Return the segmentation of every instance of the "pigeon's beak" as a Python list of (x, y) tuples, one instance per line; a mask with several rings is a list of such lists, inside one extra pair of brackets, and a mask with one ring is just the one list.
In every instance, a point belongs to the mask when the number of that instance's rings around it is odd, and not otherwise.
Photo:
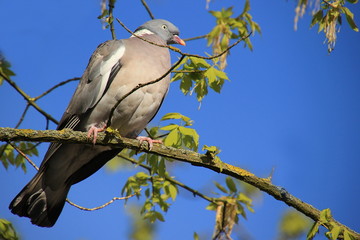
[(173, 39), (174, 41), (175, 42), (181, 45), (185, 46), (186, 45), (185, 41), (181, 39), (178, 35), (174, 35)]

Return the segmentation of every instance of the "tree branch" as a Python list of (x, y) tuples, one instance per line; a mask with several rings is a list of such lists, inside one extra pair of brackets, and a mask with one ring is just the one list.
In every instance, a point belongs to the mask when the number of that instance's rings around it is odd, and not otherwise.
[(113, 22), (114, 22), (113, 10), (115, 7), (115, 0), (109, 0), (108, 6), (109, 8), (109, 24), (112, 37), (113, 40), (116, 39), (115, 29), (114, 26)]
[[(195, 196), (198, 196), (209, 202), (215, 202), (213, 198), (207, 196), (194, 189), (189, 187), (181, 182), (174, 179), (170, 177), (165, 176), (164, 178), (168, 181), (176, 185), (185, 189), (190, 192)], [(137, 165), (151, 172), (151, 167), (140, 162), (134, 159), (120, 154), (119, 157), (135, 165)]]
[(145, 0), (141, 0), (141, 2), (145, 8), (149, 15), (151, 19), (155, 19), (155, 18), (150, 9), (148, 5)]
[[(195, 166), (211, 169), (213, 171), (227, 175), (248, 183), (253, 186), (294, 208), (315, 221), (320, 221), (320, 210), (292, 195), (282, 187), (274, 185), (267, 179), (260, 178), (249, 172), (243, 169), (223, 162), (215, 161), (207, 154), (202, 154), (188, 150), (182, 149), (177, 149), (158, 144), (154, 145), (150, 151), (146, 142), (140, 145), (138, 140), (133, 139), (123, 138), (119, 135), (115, 133), (99, 133), (96, 144), (109, 146), (119, 148), (127, 148), (171, 158), (180, 161), (189, 163)], [(61, 131), (51, 130), (40, 131), (25, 129), (0, 128), (0, 141), (21, 141), (44, 142), (80, 143), (85, 144), (92, 144), (91, 140), (87, 138), (87, 133), (83, 132), (78, 132), (67, 129), (59, 130)], [(331, 230), (333, 226), (329, 223), (333, 223), (347, 230), (356, 237), (360, 239), (360, 234), (333, 219), (324, 226)]]
[(47, 119), (50, 120), (56, 124), (58, 124), (58, 121), (39, 107), (35, 102), (35, 100), (25, 93), (22, 89), (18, 87), (16, 83), (6, 76), (0, 72), (0, 76), (7, 82), (22, 96), (23, 96), (26, 101), (39, 112)]
[(77, 81), (81, 79), (79, 77), (75, 77), (70, 79), (69, 79), (61, 82), (52, 87), (43, 93), (38, 96), (34, 98), (34, 102), (35, 101), (43, 97), (51, 92), (57, 88), (68, 83), (73, 81)]

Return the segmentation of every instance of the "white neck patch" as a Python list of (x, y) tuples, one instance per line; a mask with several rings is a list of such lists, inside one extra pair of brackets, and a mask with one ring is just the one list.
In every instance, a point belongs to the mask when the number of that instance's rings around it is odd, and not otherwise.
[[(145, 35), (154, 34), (154, 33), (147, 29), (142, 29), (140, 30), (135, 32), (134, 34), (141, 37), (141, 36)], [(133, 34), (131, 37), (135, 37)]]

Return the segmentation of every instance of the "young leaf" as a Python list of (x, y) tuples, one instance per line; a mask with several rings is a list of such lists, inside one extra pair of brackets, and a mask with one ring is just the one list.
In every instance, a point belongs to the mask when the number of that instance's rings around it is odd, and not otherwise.
[(195, 232), (194, 231), (193, 238), (195, 240), (199, 240), (199, 237), (197, 233)]
[(329, 222), (329, 219), (330, 221), (332, 215), (331, 214), (331, 210), (329, 208), (322, 210), (320, 213), (320, 219), (319, 219), (321, 223), (325, 223)]
[(323, 17), (323, 10), (321, 9), (313, 15), (312, 20), (310, 27), (313, 27), (316, 23), (320, 22)]
[(336, 240), (338, 237), (341, 231), (341, 227), (339, 225), (335, 224), (332, 229), (331, 232), (331, 238), (332, 240)]
[(237, 192), (236, 184), (235, 183), (232, 178), (228, 176), (227, 178), (226, 176), (226, 184), (231, 193), (233, 193)]
[(171, 184), (169, 185), (168, 185), (170, 197), (171, 197), (174, 202), (177, 196), (177, 193), (178, 191), (175, 185)]
[(345, 14), (347, 21), (350, 26), (354, 31), (358, 32), (359, 30), (354, 20), (354, 15), (348, 8), (344, 7), (342, 7), (342, 9)]
[(171, 124), (160, 128), (162, 130), (167, 131), (171, 131), (179, 127), (180, 126), (175, 124)]
[(314, 223), (307, 235), (307, 239), (306, 237), (307, 240), (312, 240), (318, 232), (319, 231), (320, 223), (318, 222), (314, 222)]
[(167, 135), (163, 141), (166, 146), (176, 147), (181, 145), (181, 141), (178, 129), (174, 129)]
[(159, 212), (155, 211), (154, 212), (156, 219), (157, 219), (162, 222), (165, 222), (163, 215)]
[(214, 181), (215, 186), (221, 191), (224, 193), (229, 194), (229, 192), (225, 189), (227, 188), (225, 188), (220, 184), (218, 182)]

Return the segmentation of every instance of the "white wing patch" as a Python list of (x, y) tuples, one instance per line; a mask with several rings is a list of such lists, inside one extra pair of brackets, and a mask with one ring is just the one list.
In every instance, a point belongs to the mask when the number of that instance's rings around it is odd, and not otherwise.
[(100, 69), (101, 81), (101, 85), (97, 96), (95, 101), (94, 101), (96, 104), (103, 94), (109, 80), (109, 77), (112, 69), (114, 65), (118, 64), (117, 63), (122, 57), (125, 51), (125, 49), (124, 45), (120, 45), (122, 46), (116, 50), (108, 60), (101, 62)]

